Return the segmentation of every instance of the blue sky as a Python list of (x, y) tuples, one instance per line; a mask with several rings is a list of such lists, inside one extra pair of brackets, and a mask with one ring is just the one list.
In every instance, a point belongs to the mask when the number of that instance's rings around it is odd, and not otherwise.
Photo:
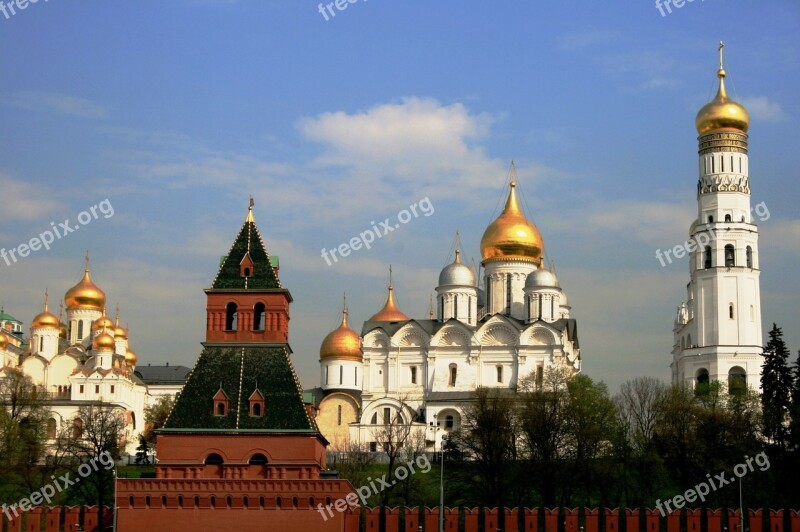
[[(0, 261), (0, 304), (27, 324), (40, 309), (45, 287), (57, 298), (81, 277), (85, 249), (91, 250), (94, 277), (131, 327), (131, 342), (142, 363), (194, 365), (204, 335), (205, 289), (242, 223), (251, 193), (256, 199), (256, 218), (270, 252), (281, 257), (281, 280), (293, 293), (291, 340), (298, 373), (307, 388), (318, 383), (318, 347), (324, 335), (337, 325), (342, 292), (347, 292), (353, 322), (358, 326), (383, 304), (388, 266), (393, 263), (399, 304), (407, 314), (422, 318), (457, 229), (461, 231), (465, 256), (479, 258), (479, 237), (496, 214), (511, 158), (515, 160), (528, 214), (538, 225), (578, 320), (585, 372), (615, 388), (627, 378), (651, 374), (668, 380), (673, 320), (689, 277), (686, 258), (662, 268), (654, 253), (683, 241), (696, 214), (696, 111), (714, 95), (718, 42), (725, 39), (730, 88), (751, 112), (751, 182), (753, 203), (766, 202), (771, 218), (760, 223), (763, 321), (783, 325), (793, 352), (800, 348), (797, 262), (800, 251), (797, 181), (800, 102), (800, 7), (796, 1), (695, 0), (662, 17), (651, 0), (612, 2), (489, 2), (358, 0), (326, 22), (314, 1), (231, 0), (97, 1), (40, 0), (6, 19), (0, 14), (0, 247), (12, 248), (107, 198), (115, 210), (10, 267)], [(328, 267), (320, 254), (427, 196), (436, 213), (414, 219), (375, 245)]]

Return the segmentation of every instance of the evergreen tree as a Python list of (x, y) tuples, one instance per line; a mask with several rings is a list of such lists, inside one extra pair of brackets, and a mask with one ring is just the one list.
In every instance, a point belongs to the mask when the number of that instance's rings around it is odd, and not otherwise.
[(795, 379), (793, 378), (792, 371), (788, 364), (789, 352), (783, 339), (782, 329), (773, 323), (773, 328), (769, 333), (770, 339), (764, 350), (764, 362), (761, 379), (764, 434), (782, 453), (787, 447), (788, 428), (786, 424), (792, 402), (792, 392)]
[(800, 452), (800, 351), (798, 351), (798, 357), (793, 368), (794, 373), (793, 378), (793, 387), (791, 397), (792, 401), (790, 409), (790, 415), (791, 419), (790, 426), (790, 445), (793, 451)]

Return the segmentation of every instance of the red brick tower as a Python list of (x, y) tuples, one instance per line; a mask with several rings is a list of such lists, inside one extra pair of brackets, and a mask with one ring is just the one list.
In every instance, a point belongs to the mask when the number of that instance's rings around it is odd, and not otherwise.
[(342, 530), (342, 515), (324, 519), (316, 508), (345, 496), (353, 489), (347, 481), (324, 479), (326, 441), (303, 404), (301, 387), (291, 362), (288, 341), (289, 307), (292, 299), (288, 290), (281, 287), (276, 264), (271, 261), (254, 220), (252, 202), (242, 229), (224, 259), (207, 295), (207, 333), (202, 352), (164, 428), (158, 430), (156, 479), (118, 480), (119, 530), (124, 531), (152, 525), (158, 530), (220, 530), (230, 530), (233, 522), (238, 530)]

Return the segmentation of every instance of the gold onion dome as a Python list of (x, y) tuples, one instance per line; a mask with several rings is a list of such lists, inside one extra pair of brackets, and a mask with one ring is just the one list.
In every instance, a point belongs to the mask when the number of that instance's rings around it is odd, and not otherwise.
[(127, 329), (121, 326), (119, 322), (119, 315), (117, 315), (114, 327), (113, 329), (115, 338), (126, 340), (128, 339), (128, 333)]
[(361, 345), (361, 338), (348, 324), (348, 312), (345, 306), (342, 312), (342, 318), (340, 326), (325, 337), (320, 348), (320, 359), (348, 359), (361, 361), (363, 357), (363, 353)]
[(102, 316), (93, 322), (92, 326), (92, 330), (114, 330), (115, 323), (109, 318), (107, 316), (104, 308)]
[(92, 350), (109, 350), (113, 351), (115, 348), (115, 342), (114, 337), (105, 329), (94, 338), (92, 345)]
[(399, 310), (395, 302), (393, 290), (392, 277), (392, 271), (390, 266), (388, 293), (386, 302), (383, 308), (377, 313), (372, 316), (369, 321), (391, 322), (400, 321), (408, 321), (409, 317)]
[(58, 317), (48, 311), (48, 297), (46, 293), (45, 298), (45, 302), (44, 311), (36, 316), (33, 320), (31, 326), (33, 328), (41, 328), (58, 329), (60, 324)]
[(515, 189), (517, 184), (512, 179), (509, 195), (503, 211), (486, 229), (481, 240), (481, 253), (484, 261), (513, 260), (532, 262), (538, 265), (542, 259), (544, 246), (542, 237), (536, 226), (528, 221), (521, 209), (518, 202)]
[(713, 100), (700, 109), (696, 118), (696, 129), (700, 136), (719, 131), (731, 131), (743, 133), (747, 133), (750, 121), (749, 114), (745, 107), (731, 99), (728, 95), (725, 85), (726, 72), (723, 65), (723, 52), (724, 44), (720, 42), (720, 64), (717, 73), (719, 84), (717, 95)]
[(84, 275), (80, 282), (67, 291), (65, 298), (65, 303), (68, 310), (83, 309), (88, 309), (100, 311), (104, 309), (106, 302), (106, 297), (104, 292), (92, 282), (87, 260), (87, 266), (85, 270)]
[(134, 351), (130, 349), (128, 349), (125, 355), (125, 362), (130, 366), (135, 366), (138, 360), (138, 357)]

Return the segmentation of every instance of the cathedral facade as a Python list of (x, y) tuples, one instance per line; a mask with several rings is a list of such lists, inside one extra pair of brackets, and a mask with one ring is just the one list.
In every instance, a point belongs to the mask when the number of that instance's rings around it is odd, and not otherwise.
[(719, 85), (716, 97), (699, 111), (696, 118), (699, 146), (697, 197), (698, 216), (691, 225), (688, 240), (690, 280), (687, 286), (687, 299), (679, 305), (673, 329), (674, 341), (671, 366), (673, 383), (692, 387), (718, 381), (726, 384), (730, 392), (747, 387), (760, 391), (760, 380), (763, 358), (758, 240), (758, 229), (753, 220), (749, 174), (748, 145), (749, 116), (747, 110), (728, 96), (725, 84), (726, 73), (723, 63), (723, 44), (720, 44)]
[(144, 410), (149, 398), (147, 386), (135, 374), (137, 356), (130, 347), (127, 329), (120, 325), (119, 315), (114, 321), (106, 315), (106, 294), (93, 282), (87, 258), (83, 275), (80, 281), (65, 293), (66, 323), (50, 311), (48, 298), (45, 294), (44, 309), (31, 322), (28, 339), (23, 338), (22, 323), (7, 315), (0, 336), (0, 380), (14, 372), (21, 373), (29, 377), (45, 396), (51, 412), (47, 427), (47, 437), (52, 444), (61, 432), (78, 437), (84, 430), (79, 408), (94, 405), (111, 406), (123, 421), (122, 449), (133, 455), (138, 444), (137, 436), (144, 430)]
[(414, 319), (401, 312), (390, 276), (384, 307), (363, 323), (359, 334), (349, 326), (347, 308), (343, 308), (341, 326), (326, 336), (320, 350), (321, 383), (317, 393), (317, 422), (334, 450), (362, 449), (381, 452), (387, 445), (384, 427), (394, 422), (412, 426), (414, 445), (429, 451), (440, 448), (447, 433), (459, 428), (479, 386), (512, 393), (524, 377), (540, 384), (548, 368), (562, 368), (573, 374), (580, 371), (581, 360), (576, 321), (569, 316), (571, 308), (552, 267), (544, 266), (544, 243), (537, 227), (526, 218), (517, 199), (516, 182), (512, 177), (505, 206), (500, 216), (487, 227), (481, 240), (482, 275), (463, 262), (458, 244), (453, 261), (441, 271), (436, 288), (436, 308), (424, 319)]

